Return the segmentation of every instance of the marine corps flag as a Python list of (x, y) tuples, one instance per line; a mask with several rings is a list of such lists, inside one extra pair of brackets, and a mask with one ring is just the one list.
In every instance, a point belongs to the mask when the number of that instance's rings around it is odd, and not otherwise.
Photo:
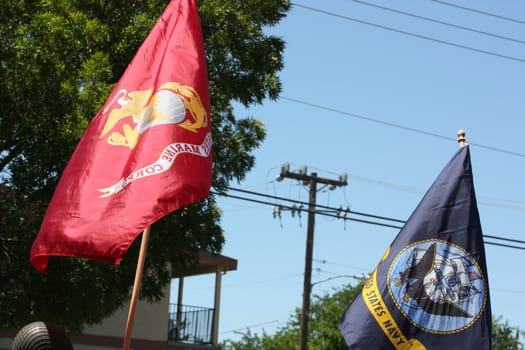
[(105, 103), (87, 128), (61, 177), (30, 253), (30, 261), (38, 271), (45, 271), (49, 256), (73, 256), (115, 263), (119, 263), (130, 245), (141, 231), (166, 214), (207, 197), (211, 183), (211, 162), (210, 101), (202, 33), (195, 0), (172, 0), (145, 40)]
[(460, 149), (442, 171), (385, 253), (378, 265), (341, 319), (340, 328), (350, 350), (433, 349), (462, 350), (477, 349), (491, 349), (491, 312), (483, 238), (474, 190), (469, 149), (468, 145)]

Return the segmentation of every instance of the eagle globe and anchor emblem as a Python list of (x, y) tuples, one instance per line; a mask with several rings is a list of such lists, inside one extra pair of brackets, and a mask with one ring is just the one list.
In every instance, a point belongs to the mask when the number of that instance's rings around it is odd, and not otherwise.
[[(209, 126), (209, 116), (199, 95), (193, 87), (174, 82), (166, 82), (156, 89), (151, 88), (146, 90), (132, 91), (121, 89), (107, 105), (103, 111), (103, 115), (107, 115), (103, 128), (99, 135), (100, 140), (105, 138), (107, 145), (124, 147), (133, 150), (139, 144), (141, 137), (148, 129), (161, 126), (175, 125), (195, 135), (198, 130)], [(185, 153), (206, 158), (211, 152), (212, 141), (210, 130), (204, 137), (201, 144), (195, 144), (176, 141), (166, 145), (164, 149), (158, 156), (157, 160), (138, 169), (133, 171), (110, 186), (98, 189), (101, 194), (99, 198), (109, 197), (119, 192), (132, 182), (143, 178), (160, 174), (170, 169), (178, 155)]]
[(387, 285), (391, 296), (400, 312), (415, 326), (430, 333), (443, 334), (450, 334), (459, 332), (471, 326), (483, 313), (487, 300), (485, 279), (475, 259), (461, 247), (442, 240), (432, 239), (413, 243), (404, 248), (393, 261), (389, 269)]
[[(123, 146), (134, 149), (140, 137), (147, 129), (156, 126), (170, 124), (175, 124), (191, 132), (195, 132), (200, 128), (208, 126), (208, 115), (198, 93), (191, 87), (175, 82), (166, 82), (155, 91), (151, 88), (146, 90), (128, 92), (124, 89), (120, 90), (104, 111), (104, 115), (111, 108), (103, 129), (100, 134), (100, 138), (104, 137), (111, 131), (115, 129), (117, 125), (122, 119), (132, 117), (134, 128), (128, 123), (122, 124), (122, 131), (113, 131), (107, 138), (107, 143), (116, 146)], [(114, 102), (118, 102), (118, 107), (114, 107)], [(188, 110), (190, 118), (185, 118)]]

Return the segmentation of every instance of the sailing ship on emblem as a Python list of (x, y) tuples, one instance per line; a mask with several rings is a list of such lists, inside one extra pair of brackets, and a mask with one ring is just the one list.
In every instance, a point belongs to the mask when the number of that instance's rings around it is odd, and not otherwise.
[(477, 279), (481, 278), (475, 271), (469, 271), (470, 264), (461, 256), (456, 256), (446, 257), (436, 253), (436, 243), (434, 243), (427, 249), (414, 249), (411, 255), (412, 265), (404, 271), (400, 273), (400, 278), (397, 279), (395, 283), (405, 284), (406, 292), (404, 299), (412, 298), (417, 301), (420, 307), (432, 314), (465, 317), (473, 317), (470, 313), (462, 309), (459, 305), (464, 302), (469, 302), (473, 300), (473, 296), (482, 292), (472, 283), (472, 279)]
[(433, 328), (433, 330), (440, 331), (441, 325), (450, 324), (451, 318), (456, 319), (455, 324), (462, 325), (468, 324), (475, 319), (483, 307), (484, 295), (484, 281), (476, 262), (463, 250), (459, 247), (451, 245), (443, 241), (427, 241), (410, 247), (413, 249), (405, 249), (395, 260), (389, 274), (389, 287), (394, 300), (404, 315), (423, 328)]

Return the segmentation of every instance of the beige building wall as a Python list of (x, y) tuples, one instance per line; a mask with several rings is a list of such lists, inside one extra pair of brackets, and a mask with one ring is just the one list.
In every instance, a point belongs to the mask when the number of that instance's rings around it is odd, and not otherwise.
[[(162, 343), (167, 343), (168, 331), (168, 320), (170, 289), (170, 283), (164, 288), (164, 297), (160, 302), (152, 304), (141, 301), (137, 303), (131, 339), (133, 339), (157, 342)], [(100, 324), (84, 329), (81, 338), (88, 340), (90, 336), (97, 338), (102, 337), (123, 338), (125, 334), (126, 325), (129, 309), (129, 303), (109, 317), (103, 320)], [(119, 340), (118, 346), (87, 345), (75, 341), (77, 337), (71, 335), (71, 339), (75, 350), (122, 350), (122, 345)], [(12, 331), (9, 335), (0, 334), (0, 350), (10, 350), (13, 338), (16, 332)]]
[[(132, 339), (140, 339), (167, 342), (168, 332), (168, 317), (169, 307), (170, 285), (168, 284), (164, 290), (164, 297), (159, 303), (151, 304), (141, 301), (137, 303), (132, 333)], [(83, 331), (83, 335), (96, 335), (101, 336), (124, 337), (129, 308), (129, 304), (116, 312), (111, 316), (105, 319), (99, 324), (95, 326), (87, 328)]]

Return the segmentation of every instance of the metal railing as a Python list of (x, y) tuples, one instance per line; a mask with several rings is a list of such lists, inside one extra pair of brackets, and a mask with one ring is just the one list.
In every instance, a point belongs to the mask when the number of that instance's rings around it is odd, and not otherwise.
[(181, 342), (199, 344), (212, 344), (212, 336), (214, 309), (202, 307), (174, 304), (170, 304), (169, 307), (168, 341)]

